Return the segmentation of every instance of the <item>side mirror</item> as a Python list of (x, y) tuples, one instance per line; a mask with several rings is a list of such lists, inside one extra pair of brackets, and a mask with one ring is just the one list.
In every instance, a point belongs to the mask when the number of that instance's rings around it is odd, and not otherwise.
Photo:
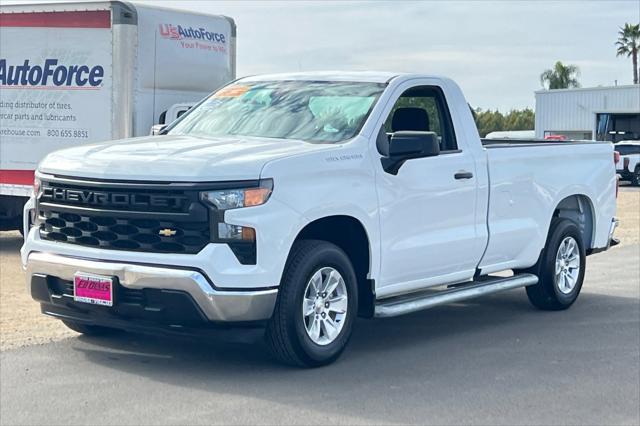
[(396, 175), (404, 162), (411, 159), (436, 156), (441, 152), (437, 135), (433, 132), (409, 131), (399, 131), (392, 134), (389, 146), (389, 156), (381, 158), (383, 169), (388, 173)]
[(167, 125), (163, 124), (156, 124), (151, 127), (151, 130), (150, 135), (153, 136), (159, 135), (166, 129)]

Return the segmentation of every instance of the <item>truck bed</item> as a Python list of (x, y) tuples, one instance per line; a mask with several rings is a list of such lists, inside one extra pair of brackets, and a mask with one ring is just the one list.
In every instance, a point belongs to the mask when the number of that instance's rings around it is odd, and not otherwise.
[[(611, 220), (615, 215), (615, 176), (613, 172), (613, 148), (609, 142), (583, 141), (504, 140), (482, 140), (487, 157), (490, 191), (488, 212), (489, 244), (482, 261), (481, 268), (492, 265), (492, 272), (513, 267), (509, 262), (513, 259), (535, 263), (543, 246), (551, 216), (558, 203), (568, 196), (579, 195), (583, 203), (579, 208), (588, 210), (587, 220), (580, 225), (590, 229), (584, 243), (591, 248), (605, 247), (608, 242), (608, 230)], [(517, 253), (517, 256), (505, 256), (505, 253)], [(516, 147), (520, 149), (497, 149)]]

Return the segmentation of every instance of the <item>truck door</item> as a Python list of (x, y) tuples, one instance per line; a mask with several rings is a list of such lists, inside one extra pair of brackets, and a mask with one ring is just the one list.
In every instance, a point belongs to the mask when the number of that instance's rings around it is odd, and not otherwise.
[(444, 93), (439, 87), (424, 85), (398, 89), (394, 105), (382, 126), (386, 134), (379, 138), (377, 148), (381, 155), (388, 155), (388, 142), (394, 132), (405, 130), (435, 132), (440, 143), (440, 152), (438, 156), (412, 159), (405, 162), (396, 175), (385, 172), (379, 162), (377, 176), (381, 237), (381, 267), (377, 291), (379, 297), (400, 293), (440, 284), (466, 280), (472, 278), (483, 248), (476, 231), (476, 203), (477, 179), (473, 154), (467, 149), (461, 149), (456, 134)]

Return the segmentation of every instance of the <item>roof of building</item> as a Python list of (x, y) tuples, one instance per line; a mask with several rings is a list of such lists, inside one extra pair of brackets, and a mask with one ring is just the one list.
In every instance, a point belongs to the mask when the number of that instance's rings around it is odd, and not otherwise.
[(592, 91), (609, 90), (607, 91), (616, 90), (632, 90), (634, 89), (640, 91), (640, 85), (635, 85), (630, 85), (607, 86), (585, 87), (576, 88), (560, 89), (555, 89), (551, 90), (545, 89), (535, 91), (535, 94), (556, 94), (560, 93), (581, 92)]

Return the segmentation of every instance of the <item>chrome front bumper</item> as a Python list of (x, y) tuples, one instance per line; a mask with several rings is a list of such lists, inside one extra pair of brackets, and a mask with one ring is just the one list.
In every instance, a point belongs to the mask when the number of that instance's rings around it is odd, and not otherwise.
[(26, 268), (27, 285), (29, 289), (33, 275), (44, 275), (56, 277), (65, 280), (72, 280), (77, 271), (116, 277), (120, 285), (132, 289), (140, 289), (147, 288), (184, 291), (189, 294), (210, 321), (229, 322), (259, 321), (270, 318), (275, 306), (277, 295), (277, 289), (242, 291), (224, 291), (215, 289), (202, 273), (192, 270), (102, 261), (89, 260), (38, 252), (31, 252), (28, 257)]

